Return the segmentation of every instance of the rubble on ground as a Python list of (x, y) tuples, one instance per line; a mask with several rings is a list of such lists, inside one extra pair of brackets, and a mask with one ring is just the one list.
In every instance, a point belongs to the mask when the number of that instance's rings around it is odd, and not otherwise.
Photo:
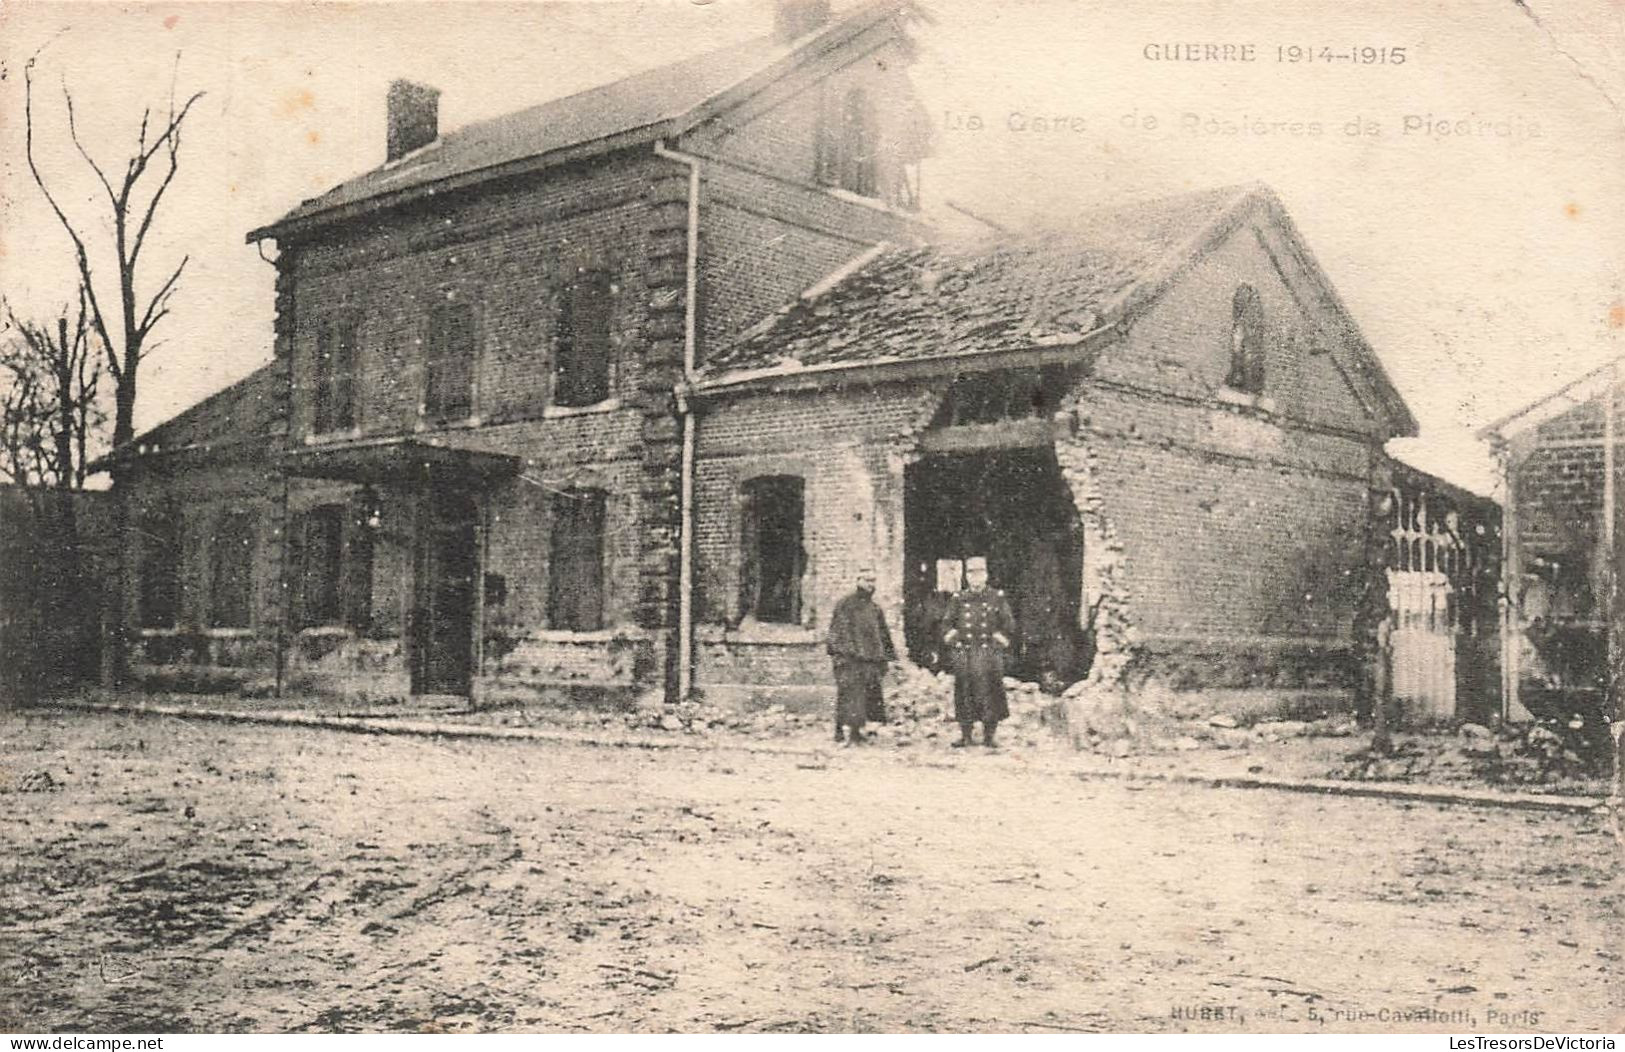
[[(1399, 738), (1386, 754), (1366, 747), (1349, 754), (1343, 764), (1330, 771), (1330, 777), (1358, 780), (1401, 781), (1474, 781), (1497, 785), (1536, 786), (1596, 780), (1607, 775), (1611, 757), (1584, 733), (1585, 728), (1549, 723), (1507, 724), (1495, 729), (1473, 723), (1462, 724), (1453, 734), (1409, 735)], [(1605, 732), (1594, 737), (1606, 740)]]
[[(1132, 693), (1093, 679), (1074, 683), (1057, 697), (1035, 683), (1005, 679), (1010, 718), (1000, 727), (1003, 744), (1026, 748), (1047, 740), (1069, 742), (1078, 750), (1106, 758), (1221, 752), (1266, 752), (1298, 742), (1295, 754), (1324, 756), (1313, 776), (1363, 781), (1440, 782), (1522, 786), (1580, 783), (1607, 775), (1608, 755), (1576, 729), (1552, 723), (1493, 728), (1469, 722), (1452, 731), (1398, 734), (1391, 752), (1372, 753), (1368, 731), (1348, 712), (1315, 719), (1261, 718), (1255, 714), (1219, 712), (1180, 718), (1141, 709)], [(778, 704), (747, 712), (691, 702), (674, 706), (646, 706), (630, 711), (553, 708), (490, 710), (484, 716), (501, 725), (690, 736), (723, 735), (763, 740), (828, 741), (834, 717), (829, 707), (797, 711)], [(911, 664), (898, 664), (885, 676), (886, 722), (869, 724), (870, 735), (886, 747), (943, 746), (960, 735), (953, 718), (953, 676)], [(1349, 745), (1310, 747), (1309, 739), (1346, 739)]]
[[(492, 710), (485, 715), (495, 723), (508, 726), (545, 726), (568, 730), (620, 730), (692, 735), (727, 733), (755, 738), (805, 737), (816, 728), (820, 735), (833, 728), (833, 710), (799, 711), (777, 704), (746, 712), (721, 708), (698, 701), (669, 706), (646, 706), (629, 712), (584, 710), (557, 707)], [(953, 675), (902, 662), (889, 670), (884, 683), (887, 720), (870, 724), (869, 729), (896, 745), (949, 741), (960, 734), (953, 720)], [(1036, 684), (1005, 678), (1010, 718), (1001, 725), (1001, 735), (1008, 744), (1031, 746), (1045, 734), (1046, 710), (1058, 701)]]
[(16, 791), (26, 793), (49, 792), (60, 791), (63, 787), (63, 783), (52, 776), (49, 770), (38, 770), (25, 775), (18, 779), (16, 786)]

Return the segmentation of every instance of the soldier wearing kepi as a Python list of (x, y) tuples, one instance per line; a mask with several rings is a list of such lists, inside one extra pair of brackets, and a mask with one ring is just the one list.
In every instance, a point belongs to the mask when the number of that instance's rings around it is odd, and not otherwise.
[(974, 723), (983, 723), (983, 745), (994, 748), (997, 724), (1009, 715), (1003, 682), (1005, 657), (1015, 633), (1013, 614), (1003, 592), (989, 587), (986, 558), (974, 557), (966, 560), (967, 589), (954, 595), (945, 620), (944, 641), (950, 648), (955, 679), (955, 715), (963, 737), (953, 747), (971, 746)]

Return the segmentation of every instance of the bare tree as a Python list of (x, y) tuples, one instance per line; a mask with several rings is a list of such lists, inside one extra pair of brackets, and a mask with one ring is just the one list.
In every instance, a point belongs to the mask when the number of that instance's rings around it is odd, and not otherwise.
[[(153, 124), (151, 108), (143, 109), (136, 144), (116, 184), (92, 156), (79, 137), (73, 95), (63, 83), (69, 138), (97, 179), (106, 197), (105, 219), (110, 221), (118, 291), (117, 325), (111, 325), (97, 289), (95, 269), (85, 232), (96, 224), (75, 222), (68, 217), (42, 174), (35, 155), (33, 88), (37, 52), (25, 65), (25, 152), (31, 175), (72, 242), (88, 308), (88, 319), (104, 350), (109, 374), (113, 378), (115, 408), (112, 441), (115, 450), (134, 438), (133, 416), (138, 370), (154, 328), (170, 312), (170, 304), (190, 256), (184, 256), (150, 295), (138, 290), (138, 265), (160, 206), (179, 169), (179, 154), (184, 121), (203, 93), (198, 91), (177, 108), (173, 87), (163, 128), (148, 141)], [(144, 189), (152, 184), (149, 173), (158, 181), (149, 194)]]
[(0, 407), (5, 415), (0, 424), (0, 476), (20, 485), (73, 490), (84, 489), (92, 447), (106, 422), (101, 383), (105, 370), (100, 350), (93, 346), (88, 326), (86, 293), (81, 288), (76, 311), (65, 306), (49, 324), (20, 319), (12, 305), (0, 300), (0, 322), (6, 338), (0, 345)]
[(79, 490), (84, 488), (90, 456), (107, 421), (102, 398), (103, 359), (89, 332), (85, 292), (81, 288), (76, 309), (63, 307), (50, 322), (22, 320), (11, 305), (0, 300), (0, 478), (19, 485), (8, 497), (15, 518), (5, 547), (7, 564), (0, 585), (8, 615), (4, 618), (6, 679), (13, 690), (32, 693), (47, 679), (84, 674), (95, 651), (95, 605), (84, 602), (96, 583), (86, 572), (91, 562), (82, 545), (87, 528), (81, 517)]
[[(116, 179), (94, 158), (79, 136), (73, 94), (63, 82), (68, 134), (74, 147), (96, 178), (106, 198), (96, 223), (70, 219), (41, 171), (35, 153), (34, 75), (39, 51), (25, 65), (25, 153), (30, 173), (73, 245), (90, 327), (99, 341), (114, 388), (114, 424), (111, 438), (115, 454), (133, 441), (138, 369), (150, 347), (149, 338), (168, 311), (190, 256), (185, 255), (150, 292), (140, 290), (139, 266), (158, 211), (178, 172), (183, 126), (194, 105), (204, 96), (199, 91), (178, 106), (172, 78), (167, 115), (155, 123), (151, 107), (143, 109), (135, 144)], [(130, 513), (115, 467), (115, 587), (108, 590), (105, 681), (115, 687), (124, 680), (127, 651), (125, 598), (130, 591), (131, 561), (125, 549)], [(109, 314), (97, 285), (97, 266), (86, 239), (111, 227), (111, 261), (117, 284), (117, 315)], [(105, 246), (95, 260), (106, 261)]]

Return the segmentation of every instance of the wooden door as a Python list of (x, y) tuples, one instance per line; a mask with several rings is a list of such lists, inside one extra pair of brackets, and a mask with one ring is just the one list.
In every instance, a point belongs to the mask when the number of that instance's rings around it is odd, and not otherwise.
[(476, 503), (468, 493), (442, 486), (430, 486), (422, 508), (415, 561), (412, 673), (412, 691), (417, 694), (470, 694), (474, 651), (475, 582), (477, 571)]

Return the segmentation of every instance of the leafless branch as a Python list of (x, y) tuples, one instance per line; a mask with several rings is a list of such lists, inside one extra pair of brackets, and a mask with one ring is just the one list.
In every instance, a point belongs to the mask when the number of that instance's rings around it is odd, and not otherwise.
[[(76, 104), (68, 85), (63, 85), (69, 135), (77, 151), (101, 183), (108, 202), (119, 294), (119, 336), (116, 341), (97, 291), (86, 238), (93, 228), (71, 221), (42, 174), (34, 151), (35, 115), (32, 106), (32, 79), (39, 52), (25, 66), (26, 151), (30, 172), (73, 245), (88, 308), (89, 330), (78, 348), (97, 345), (115, 385), (113, 442), (117, 445), (132, 439), (137, 367), (150, 350), (148, 340), (155, 327), (167, 316), (188, 261), (185, 256), (149, 296), (138, 289), (138, 264), (159, 211), (177, 175), (184, 122), (205, 93), (196, 92), (179, 105), (172, 77), (166, 118), (157, 118), (150, 107), (142, 111), (134, 153), (127, 160), (121, 183), (116, 188), (79, 135)], [(163, 152), (168, 162), (149, 194), (143, 194), (143, 180)], [(69, 342), (66, 329), (62, 329), (57, 343)]]
[(119, 207), (119, 201), (102, 169), (87, 151), (79, 137), (77, 129), (75, 108), (73, 98), (64, 80), (62, 86), (66, 107), (70, 137), (76, 149), (97, 177), (104, 189), (113, 208)]
[(10, 304), (0, 300), (0, 320), (14, 337), (0, 346), (0, 370), (5, 371), (4, 438), (0, 443), (7, 455), (6, 473), (17, 481), (67, 488), (81, 488), (85, 479), (90, 435), (106, 422), (99, 401), (100, 360), (89, 345), (86, 295), (81, 288), (76, 311), (64, 305), (50, 324), (21, 319)]
[[(153, 145), (153, 150), (167, 140), (169, 144), (169, 166), (157, 189), (149, 201), (132, 243), (130, 254), (130, 260), (132, 268), (144, 245), (146, 236), (160, 203), (178, 171), (178, 154), (182, 123), (191, 107), (202, 98), (204, 93), (198, 92), (187, 101), (178, 115), (174, 113), (172, 101), (170, 120), (164, 132)], [(143, 160), (140, 168), (144, 169), (147, 161)], [(133, 188), (133, 179), (129, 185)]]
[(136, 330), (142, 338), (169, 312), (168, 302), (183, 271), (189, 260), (189, 255), (182, 258), (180, 263), (149, 302), (146, 313)]
[(96, 295), (88, 253), (84, 242), (50, 191), (38, 167), (34, 153), (34, 126), (32, 106), (32, 78), (34, 67), (40, 52), (36, 51), (25, 65), (25, 155), (32, 177), (74, 245), (81, 282), (86, 290), (96, 331), (108, 353), (108, 362), (116, 382), (123, 383), (122, 374), (115, 356), (102, 311)]

